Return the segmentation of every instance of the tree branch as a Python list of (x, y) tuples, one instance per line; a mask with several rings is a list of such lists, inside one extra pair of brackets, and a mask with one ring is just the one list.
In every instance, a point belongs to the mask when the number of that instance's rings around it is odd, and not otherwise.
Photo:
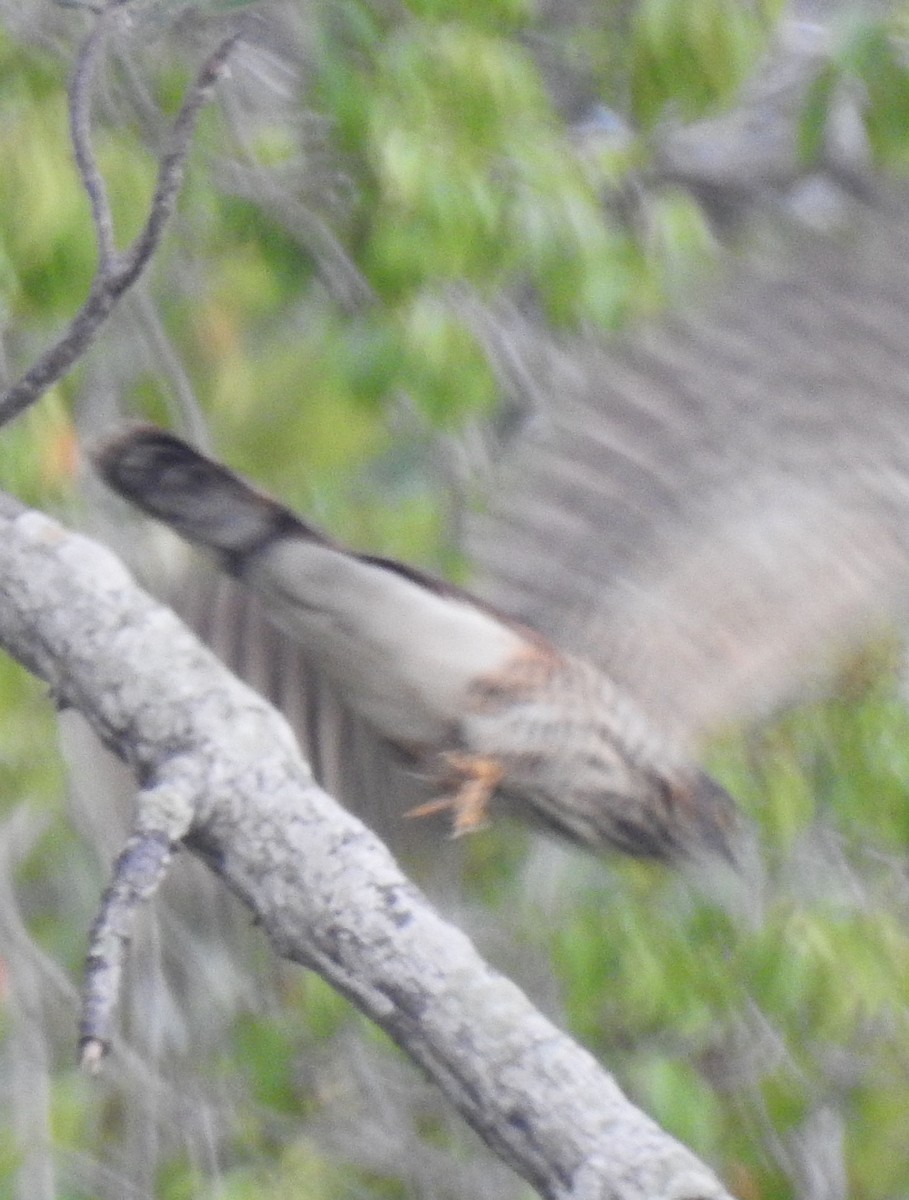
[(70, 134), (76, 165), (89, 199), (99, 252), (99, 273), (108, 271), (115, 252), (113, 219), (105, 181), (97, 163), (91, 137), (91, 86), (101, 50), (120, 3), (108, 2), (100, 13), (93, 28), (84, 41), (77, 58), (69, 93)]
[(80, 709), (103, 740), (133, 767), (145, 795), (167, 796), (169, 827), (188, 831), (185, 841), (251, 908), (280, 954), (318, 972), (391, 1035), (440, 1087), (490, 1146), (545, 1197), (562, 1200), (729, 1200), (711, 1172), (630, 1104), (594, 1059), (540, 1015), (518, 988), (484, 964), (466, 936), (443, 921), (399, 870), (383, 844), (316, 786), (283, 719), (221, 666), (170, 613), (141, 593), (111, 552), (4, 497), (0, 501), (0, 645), (49, 683), (57, 698)]
[(230, 55), (241, 34), (235, 33), (223, 41), (208, 59), (187, 94), (172, 127), (159, 165), (158, 178), (145, 225), (130, 247), (118, 254), (115, 249), (112, 218), (105, 183), (97, 166), (90, 138), (90, 87), (103, 40), (122, 0), (112, 0), (101, 12), (80, 53), (70, 91), (70, 126), (77, 166), (89, 199), (99, 254), (98, 268), (85, 302), (61, 337), (38, 358), (31, 368), (0, 397), (0, 426), (13, 419), (37, 400), (71, 368), (92, 343), (115, 305), (144, 270), (156, 249), (172, 212), (184, 175), (187, 156), (198, 115), (224, 71)]

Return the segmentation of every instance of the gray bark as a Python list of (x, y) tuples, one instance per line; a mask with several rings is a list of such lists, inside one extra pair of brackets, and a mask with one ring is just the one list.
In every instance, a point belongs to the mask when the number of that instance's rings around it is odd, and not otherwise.
[(490, 1146), (544, 1196), (566, 1200), (719, 1200), (727, 1194), (712, 1173), (632, 1105), (596, 1061), (538, 1013), (519, 989), (484, 963), (465, 935), (441, 919), (402, 873), (382, 843), (316, 785), (283, 719), (217, 662), (169, 612), (144, 595), (110, 551), (5, 497), (0, 504), (0, 645), (50, 684), (58, 703), (78, 707), (104, 742), (131, 765), (141, 785), (137, 834), (157, 833), (189, 846), (248, 904), (280, 954), (318, 972), (378, 1024), (425, 1070)]

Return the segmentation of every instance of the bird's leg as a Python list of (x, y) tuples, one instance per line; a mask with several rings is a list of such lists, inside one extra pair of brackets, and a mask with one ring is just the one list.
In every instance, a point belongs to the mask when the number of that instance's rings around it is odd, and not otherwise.
[(457, 837), (481, 828), (485, 822), (488, 803), (506, 773), (501, 761), (493, 757), (455, 752), (449, 752), (444, 755), (445, 762), (459, 781), (459, 785), (454, 793), (420, 805), (408, 811), (405, 815), (410, 818), (426, 816), (451, 809), (454, 813), (453, 836)]

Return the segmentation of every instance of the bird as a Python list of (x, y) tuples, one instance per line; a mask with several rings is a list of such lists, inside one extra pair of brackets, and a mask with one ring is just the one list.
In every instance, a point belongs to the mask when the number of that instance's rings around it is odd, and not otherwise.
[(582, 846), (668, 862), (712, 856), (733, 860), (740, 818), (731, 795), (658, 729), (625, 691), (589, 660), (561, 651), (553, 641), (460, 588), (398, 561), (347, 549), (226, 467), (168, 431), (150, 425), (130, 424), (101, 437), (90, 450), (95, 467), (110, 489), (212, 556), (218, 567), (260, 598), (272, 623), (302, 646), (308, 660), (335, 684), (348, 706), (432, 781), (434, 796), (409, 811), (410, 817), (449, 812), (454, 836), (475, 832), (488, 822), (497, 803)]
[[(713, 277), (681, 294), (667, 311), (616, 336), (555, 330), (532, 308), (478, 303), (467, 316), (516, 421), (495, 453), (485, 508), (467, 518), (464, 548), (474, 568), (473, 595), (390, 560), (347, 551), (234, 475), (165, 432), (136, 426), (103, 439), (94, 455), (100, 473), (115, 490), (204, 549), (239, 584), (194, 621), (246, 677), (265, 675), (285, 707), (299, 704), (317, 774), (350, 791), (341, 777), (354, 757), (353, 791), (395, 794), (406, 780), (360, 747), (364, 724), (435, 784), (434, 796), (413, 806), (419, 815), (451, 811), (455, 834), (477, 830), (497, 808), (518, 811), (586, 846), (670, 861), (713, 851), (737, 859), (743, 826), (731, 796), (696, 765), (715, 732), (759, 722), (821, 686), (843, 658), (905, 620), (909, 605), (909, 401), (900, 328), (909, 305), (903, 263), (909, 250), (909, 202), (904, 185), (877, 178), (786, 176), (744, 187), (739, 168), (706, 180), (724, 240)], [(343, 709), (313, 721), (315, 680), (333, 681)], [(271, 643), (258, 619), (262, 608), (276, 625)]]
[[(909, 609), (909, 426), (898, 354), (886, 332), (909, 301), (893, 271), (907, 234), (903, 190), (883, 188), (848, 203), (848, 227), (821, 233), (773, 213), (772, 226), (699, 301), (617, 338), (556, 333), (521, 312), (499, 308), (476, 323), (502, 392), (526, 417), (502, 451), (485, 509), (468, 520), (466, 551), (476, 570), (473, 595), (404, 564), (347, 550), (231, 472), (166, 431), (134, 424), (101, 438), (92, 452), (99, 473), (115, 491), (205, 551), (238, 588), (207, 595), (195, 623), (245, 676), (264, 676), (284, 708), (311, 705), (316, 679), (327, 679), (344, 706), (323, 722), (295, 719), (320, 778), (358, 808), (367, 789), (421, 817), (450, 812), (455, 835), (475, 831), (498, 810), (523, 816), (589, 848), (671, 861), (711, 854), (735, 860), (742, 854), (742, 821), (732, 797), (698, 766), (702, 746), (717, 731), (762, 719), (825, 680), (842, 656), (875, 636)], [(408, 768), (393, 771), (363, 735), (371, 730)], [(384, 813), (369, 822), (391, 838), (396, 827)], [(261, 609), (275, 627), (271, 644), (258, 620)]]

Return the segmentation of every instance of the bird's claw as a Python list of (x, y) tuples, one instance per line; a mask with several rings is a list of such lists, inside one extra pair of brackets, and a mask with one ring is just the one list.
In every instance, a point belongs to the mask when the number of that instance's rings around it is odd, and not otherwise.
[(418, 818), (449, 810), (454, 813), (452, 832), (452, 837), (459, 837), (478, 830), (487, 824), (487, 810), (489, 801), (505, 775), (504, 767), (496, 758), (452, 752), (445, 755), (446, 763), (461, 780), (460, 784), (454, 794), (443, 796), (412, 808), (405, 815), (409, 818)]

